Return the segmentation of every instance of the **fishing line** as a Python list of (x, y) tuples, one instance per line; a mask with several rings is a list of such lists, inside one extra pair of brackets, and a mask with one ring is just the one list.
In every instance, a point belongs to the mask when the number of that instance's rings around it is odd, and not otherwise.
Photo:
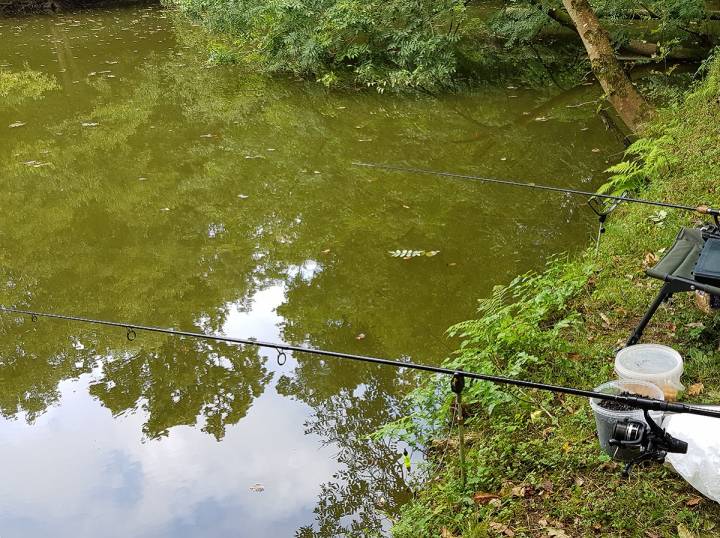
[(95, 319), (69, 315), (36, 311), (0, 306), (0, 312), (25, 315), (29, 316), (33, 319), (48, 318), (89, 324), (122, 328), (126, 330), (128, 338), (135, 337), (137, 331), (141, 331), (251, 346), (275, 350), (278, 354), (278, 358), (286, 352), (321, 356), (421, 371), (452, 376), (454, 387), (466, 378), (506, 385), (516, 386), (601, 400), (611, 400), (637, 409), (692, 414), (720, 418), (720, 411), (716, 410), (638, 396), (625, 396), (601, 393), (592, 391), (485, 374), (450, 368), (362, 355), (339, 352), (247, 338), (238, 338), (129, 323)]
[(504, 179), (447, 172), (413, 167), (363, 162), (351, 162), (354, 166), (393, 171), (437, 176), (478, 181), (488, 183), (555, 192), (586, 197), (593, 199), (601, 199), (619, 202), (628, 202), (666, 208), (676, 209), (710, 215), (717, 220), (720, 215), (720, 209), (716, 209), (706, 205), (691, 206), (623, 196), (603, 194), (575, 189), (556, 187), (547, 185)]

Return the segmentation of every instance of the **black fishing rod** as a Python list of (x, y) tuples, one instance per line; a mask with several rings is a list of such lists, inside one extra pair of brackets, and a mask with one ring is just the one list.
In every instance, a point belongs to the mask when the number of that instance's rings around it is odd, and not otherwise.
[(354, 166), (364, 167), (392, 171), (430, 175), (460, 179), (470, 180), (546, 191), (557, 192), (585, 197), (592, 199), (602, 199), (618, 203), (627, 202), (693, 212), (712, 216), (719, 226), (720, 209), (716, 209), (706, 205), (691, 206), (623, 196), (603, 194), (575, 189), (556, 187), (546, 185), (503, 179), (439, 171), (427, 169), (375, 163), (361, 162), (352, 162)]
[(451, 376), (453, 380), (452, 387), (454, 392), (462, 391), (465, 378), (501, 384), (528, 388), (582, 397), (615, 402), (646, 411), (656, 411), (692, 414), (720, 418), (720, 411), (716, 410), (638, 396), (615, 395), (586, 390), (472, 372), (468, 371), (362, 355), (319, 349), (315, 349), (275, 342), (263, 341), (250, 338), (237, 338), (128, 323), (94, 319), (76, 316), (43, 312), (0, 306), (0, 312), (27, 315), (34, 321), (41, 317), (105, 326), (117, 327), (126, 329), (128, 340), (134, 340), (136, 336), (135, 330), (185, 337), (273, 349), (278, 353), (278, 364), (283, 365), (286, 359), (285, 352), (300, 353), (409, 369)]

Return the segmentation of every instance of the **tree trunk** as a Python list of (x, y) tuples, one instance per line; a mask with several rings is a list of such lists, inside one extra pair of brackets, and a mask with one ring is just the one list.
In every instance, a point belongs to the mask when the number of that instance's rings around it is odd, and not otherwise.
[(601, 25), (588, 0), (563, 0), (563, 3), (581, 38), (588, 54), (594, 74), (600, 83), (608, 99), (621, 119), (632, 132), (639, 132), (644, 124), (653, 116), (654, 110), (634, 86), (622, 68), (617, 59), (608, 33)]

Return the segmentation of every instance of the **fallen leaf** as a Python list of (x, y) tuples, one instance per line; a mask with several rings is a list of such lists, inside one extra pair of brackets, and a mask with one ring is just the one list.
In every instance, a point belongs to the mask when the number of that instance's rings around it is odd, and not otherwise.
[(605, 326), (608, 328), (610, 327), (610, 320), (608, 317), (608, 316), (601, 312), (600, 314), (599, 314), (603, 321)]
[(685, 504), (689, 507), (696, 506), (698, 505), (702, 502), (702, 498), (697, 496), (694, 496), (689, 499)]
[(548, 527), (547, 530), (548, 536), (558, 538), (570, 538), (568, 534), (566, 534), (564, 530), (558, 528), (552, 527)]
[(647, 252), (644, 257), (643, 266), (647, 268), (653, 265), (658, 262), (659, 259), (658, 256), (651, 252)]
[(455, 535), (445, 527), (444, 526), (441, 530), (440, 538), (459, 538)]
[(687, 395), (692, 396), (696, 396), (702, 394), (704, 390), (704, 384), (702, 383), (695, 383), (690, 386), (687, 391)]
[(695, 536), (687, 527), (682, 524), (679, 524), (677, 528), (678, 536), (680, 538), (695, 538)]
[(584, 481), (582, 478), (578, 477), (576, 477), (574, 483), (579, 487), (583, 486), (585, 482)]
[(543, 527), (543, 528), (548, 526), (548, 524), (547, 520), (543, 519), (541, 519), (537, 522), (539, 526)]
[(327, 254), (331, 252), (331, 249), (326, 249), (321, 252), (323, 254)]
[(488, 504), (492, 500), (499, 499), (499, 495), (491, 493), (482, 492), (478, 492), (473, 495), (473, 499), (476, 504), (481, 505)]
[(649, 220), (657, 225), (661, 226), (663, 225), (668, 213), (666, 210), (661, 210), (647, 218)]
[(490, 530), (491, 530), (499, 534), (503, 534), (512, 538), (515, 534), (509, 527), (503, 524), (496, 522), (491, 522), (488, 526)]
[(365, 339), (366, 335), (363, 333), (361, 333), (356, 336), (356, 340), (361, 340)]

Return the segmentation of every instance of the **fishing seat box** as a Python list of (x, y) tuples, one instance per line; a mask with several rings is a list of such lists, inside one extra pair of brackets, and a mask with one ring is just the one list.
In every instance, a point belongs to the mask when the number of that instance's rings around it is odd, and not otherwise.
[(699, 282), (713, 286), (720, 286), (720, 239), (712, 238), (707, 239), (695, 266), (693, 273), (694, 279)]
[(663, 281), (664, 285), (625, 345), (634, 345), (639, 341), (645, 328), (660, 305), (674, 294), (680, 292), (703, 291), (712, 296), (720, 296), (720, 239), (711, 237), (705, 240), (702, 230), (695, 228), (682, 228), (672, 246), (655, 266), (646, 271), (646, 275)]

